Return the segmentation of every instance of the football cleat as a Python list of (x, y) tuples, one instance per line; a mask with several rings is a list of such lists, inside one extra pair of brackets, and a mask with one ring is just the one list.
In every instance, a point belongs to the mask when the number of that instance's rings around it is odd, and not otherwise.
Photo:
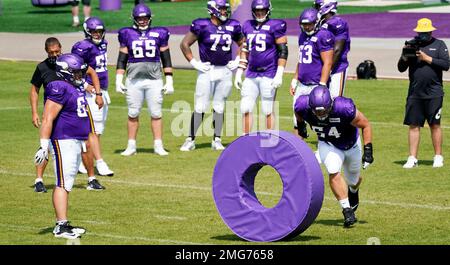
[(169, 153), (164, 149), (162, 144), (158, 145), (155, 145), (154, 148), (154, 152), (159, 155), (162, 156), (167, 156)]
[(82, 162), (81, 164), (80, 162), (79, 170), (78, 168), (78, 173), (83, 174), (87, 174), (87, 170)]
[(69, 222), (67, 222), (62, 224), (56, 225), (53, 231), (54, 236), (58, 238), (59, 238), (73, 239), (81, 237), (79, 236), (81, 235), (72, 230), (72, 228), (75, 228), (69, 225)]
[(211, 144), (211, 148), (214, 150), (223, 150), (226, 148), (222, 145), (221, 141), (221, 138), (217, 137), (215, 137)]
[(353, 211), (356, 211), (359, 205), (359, 188), (355, 193), (351, 192), (350, 188), (348, 188), (348, 197), (350, 205)]
[(100, 176), (113, 176), (114, 174), (114, 172), (113, 171), (109, 169), (108, 164), (107, 166), (106, 162), (99, 162), (101, 163), (97, 163), (96, 167)]
[(186, 139), (184, 143), (180, 149), (180, 151), (185, 151), (185, 152), (194, 150), (195, 148), (195, 140), (191, 140), (193, 139), (190, 137), (186, 138)]
[(87, 190), (104, 190), (105, 188), (105, 187), (101, 185), (97, 179), (92, 179), (94, 180), (89, 181), (87, 186)]
[(34, 191), (38, 193), (46, 193), (47, 191), (42, 181), (39, 181), (35, 183), (34, 187)]
[(137, 154), (137, 152), (135, 148), (130, 148), (126, 147), (128, 148), (120, 154), (123, 156), (129, 156)]
[(413, 156), (409, 156), (406, 163), (403, 166), (403, 168), (408, 169), (415, 167), (419, 166), (418, 165), (418, 160)]
[(352, 208), (344, 208), (342, 212), (344, 216), (344, 227), (347, 228), (356, 223), (357, 221), (357, 219)]
[(443, 160), (444, 160), (442, 155), (435, 155), (433, 159), (433, 167), (436, 168), (443, 167)]

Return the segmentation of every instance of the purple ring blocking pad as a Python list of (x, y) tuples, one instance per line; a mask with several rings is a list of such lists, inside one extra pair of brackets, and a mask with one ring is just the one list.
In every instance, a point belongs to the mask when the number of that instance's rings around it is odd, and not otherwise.
[[(249, 134), (240, 137), (227, 146), (218, 159), (214, 170), (212, 185), (213, 197), (218, 211), (224, 222), (236, 235), (248, 241), (265, 242), (283, 240), (295, 237), (307, 229), (313, 222), (319, 213), (322, 205), (324, 194), (324, 181), (321, 169), (313, 152), (306, 143), (290, 132), (268, 130)], [(254, 181), (259, 170), (266, 165), (270, 165), (277, 171), (281, 178), (283, 185), (283, 191), (280, 201), (272, 208), (267, 208), (260, 203), (254, 191)]]

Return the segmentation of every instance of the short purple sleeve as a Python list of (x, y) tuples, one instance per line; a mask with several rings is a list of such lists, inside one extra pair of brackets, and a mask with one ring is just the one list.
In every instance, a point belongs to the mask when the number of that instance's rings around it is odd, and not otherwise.
[(120, 47), (126, 47), (127, 45), (127, 32), (128, 32), (126, 28), (124, 28), (120, 30), (118, 34), (118, 38), (120, 45)]
[(331, 32), (330, 32), (327, 30), (323, 30), (322, 29), (323, 33), (321, 38), (318, 38), (318, 47), (320, 52), (322, 52), (334, 49), (334, 37)]
[(335, 111), (340, 118), (344, 121), (348, 122), (349, 123), (355, 119), (356, 115), (356, 107), (352, 99), (348, 98), (341, 97), (337, 97), (336, 99), (335, 97), (334, 103)]
[(190, 31), (197, 36), (199, 36), (201, 31), (201, 26), (200, 21), (201, 20), (197, 19), (193, 21), (190, 27)]
[(64, 85), (62, 85), (64, 81), (57, 81), (55, 82), (51, 82), (47, 85), (46, 90), (47, 99), (49, 99), (56, 103), (63, 105), (66, 103), (67, 99), (65, 95), (66, 89)]
[(158, 29), (160, 42), (160, 47), (164, 47), (168, 46), (169, 36), (170, 38), (170, 33), (168, 29), (164, 27), (162, 27)]
[(286, 27), (286, 22), (282, 20), (277, 20), (275, 24), (273, 26), (273, 32), (275, 39), (281, 38), (282, 37), (286, 35), (287, 25)]
[(339, 17), (336, 17), (331, 23), (331, 27), (330, 31), (333, 33), (336, 40), (347, 40), (349, 37), (349, 33), (348, 26), (347, 22)]
[(86, 63), (89, 60), (85, 57), (87, 57), (88, 50), (86, 46), (83, 41), (81, 41), (76, 43), (75, 43), (72, 48), (71, 53), (75, 54), (79, 56), (85, 60)]
[(294, 107), (294, 111), (299, 114), (303, 117), (305, 117), (309, 107), (309, 102), (308, 104), (309, 99), (307, 95), (303, 95), (299, 97), (298, 97), (295, 103)]

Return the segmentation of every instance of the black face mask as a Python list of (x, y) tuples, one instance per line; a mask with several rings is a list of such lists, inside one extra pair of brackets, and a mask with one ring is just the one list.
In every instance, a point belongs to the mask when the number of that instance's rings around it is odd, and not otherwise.
[(56, 56), (50, 56), (52, 57), (48, 57), (48, 61), (50, 64), (55, 65), (56, 63), (56, 61), (58, 57)]
[(425, 33), (418, 33), (417, 38), (420, 42), (424, 43), (430, 41), (431, 39), (431, 34), (427, 32), (423, 32)]

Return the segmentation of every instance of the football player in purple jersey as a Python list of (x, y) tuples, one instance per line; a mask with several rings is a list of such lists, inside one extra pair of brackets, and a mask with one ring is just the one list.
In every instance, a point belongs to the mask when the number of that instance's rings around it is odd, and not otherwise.
[(40, 129), (40, 147), (36, 153), (35, 158), (35, 164), (39, 165), (48, 159), (48, 149), (51, 148), (54, 164), (54, 168), (56, 179), (56, 184), (53, 193), (53, 205), (55, 209), (56, 217), (56, 225), (53, 231), (54, 236), (70, 239), (77, 238), (86, 231), (82, 228), (72, 227), (69, 223), (67, 214), (68, 210), (68, 199), (69, 193), (72, 189), (81, 159), (81, 154), (85, 149), (85, 142), (88, 138), (91, 129), (85, 96), (85, 91), (83, 85), (87, 67), (83, 59), (74, 54), (64, 54), (59, 56), (56, 62), (56, 68), (57, 74), (63, 79), (50, 82), (46, 87), (47, 97), (44, 107), (42, 125)]
[[(314, 8), (306, 8), (301, 14), (299, 18), (299, 24), (301, 31), (298, 42), (299, 48), (299, 58), (294, 76), (291, 82), (290, 93), (293, 97), (293, 104), (295, 104), (297, 98), (301, 95), (308, 94), (316, 85), (327, 85), (329, 81), (332, 64), (334, 41), (334, 37), (330, 32), (325, 29), (318, 27), (319, 20), (318, 17), (318, 11)], [(294, 116), (294, 129), (298, 134), (304, 138), (308, 137), (305, 122), (298, 124)]]
[(350, 39), (348, 23), (342, 18), (336, 15), (337, 11), (337, 6), (338, 4), (336, 0), (315, 0), (314, 5), (319, 12), (321, 27), (326, 29), (334, 35), (335, 41), (332, 68), (329, 86), (330, 92), (333, 98), (337, 96), (342, 96), (344, 93), (348, 68), (349, 64), (347, 55), (350, 50)]
[[(361, 161), (362, 156), (363, 169), (367, 168), (374, 161), (373, 157), (372, 142), (372, 131), (371, 126), (367, 118), (358, 110), (353, 102), (350, 98), (341, 97), (337, 97), (333, 100), (327, 87), (321, 85), (315, 87), (309, 95), (302, 95), (296, 101), (294, 108), (297, 120), (300, 122), (304, 120), (310, 124), (312, 130), (317, 133), (318, 139), (319, 154), (329, 174), (329, 181), (331, 189), (336, 198), (339, 202), (343, 210), (344, 220), (344, 226), (348, 227), (354, 224), (357, 220), (354, 212), (357, 208), (359, 203), (359, 197), (358, 192), (362, 179), (360, 175)], [(363, 154), (361, 154), (361, 145), (358, 128), (362, 128), (362, 135), (364, 146)], [(341, 167), (343, 167), (345, 180), (341, 174)]]
[[(269, 18), (272, 8), (270, 0), (253, 0), (251, 5), (252, 9), (253, 20), (249, 20), (244, 23), (242, 29), (246, 42), (241, 49), (241, 53), (240, 57), (241, 61), (237, 70), (234, 84), (237, 89), (241, 89), (241, 112), (243, 115), (243, 133), (249, 133), (252, 127), (252, 113), (258, 94), (261, 98), (261, 111), (266, 117), (266, 129), (274, 129), (275, 124), (273, 110), (273, 104), (276, 94), (276, 89), (282, 85), (282, 78), (287, 59), (288, 53), (286, 31), (286, 22), (282, 20)], [(242, 84), (242, 73), (247, 68), (245, 81)]]
[[(95, 90), (87, 89), (86, 99), (87, 99), (94, 124), (95, 131), (89, 137), (89, 142), (94, 157), (96, 161), (96, 166), (100, 176), (113, 176), (114, 172), (110, 170), (107, 164), (103, 159), (101, 154), (100, 137), (103, 133), (106, 121), (110, 99), (108, 92), (108, 80), (107, 57), (107, 47), (108, 43), (105, 39), (105, 26), (102, 20), (96, 17), (91, 17), (84, 22), (83, 26), (85, 35), (85, 39), (74, 44), (72, 48), (72, 53), (79, 55), (89, 66), (95, 70), (99, 78), (101, 89), (100, 94), (95, 93)], [(95, 101), (97, 97), (102, 98), (104, 102), (103, 108), (99, 108)], [(92, 79), (88, 76), (86, 80), (86, 84), (93, 88)], [(86, 171), (85, 167), (80, 163), (81, 168), (80, 172)]]
[[(139, 124), (139, 116), (144, 100), (147, 101), (149, 113), (151, 117), (151, 124), (154, 140), (154, 152), (159, 155), (164, 156), (169, 153), (164, 149), (162, 139), (162, 112), (163, 94), (172, 94), (174, 91), (172, 65), (168, 41), (170, 36), (168, 29), (163, 27), (151, 27), (152, 13), (149, 7), (144, 4), (137, 4), (131, 13), (135, 24), (131, 27), (122, 28), (119, 32), (118, 37), (120, 45), (116, 75), (116, 91), (125, 94), (128, 106), (128, 142), (126, 150), (120, 154), (124, 156), (130, 156), (136, 154), (136, 140)], [(123, 76), (126, 70), (127, 76), (125, 84), (123, 86)], [(166, 82), (163, 85), (162, 72), (164, 72)]]
[[(232, 47), (233, 41), (241, 46), (244, 41), (240, 23), (236, 20), (229, 18), (230, 12), (230, 6), (227, 0), (212, 0), (207, 2), (207, 9), (210, 15), (210, 18), (199, 18), (193, 21), (191, 25), (190, 30), (184, 37), (180, 46), (185, 57), (198, 72), (198, 76), (195, 91), (194, 111), (191, 118), (191, 123), (189, 136), (181, 147), (180, 151), (190, 151), (195, 149), (195, 139), (196, 133), (202, 122), (205, 112), (209, 110), (211, 97), (212, 97), (213, 116), (214, 136), (211, 144), (212, 150), (223, 150), (224, 147), (221, 142), (222, 124), (223, 126), (225, 102), (231, 91), (232, 85), (232, 71), (236, 69), (239, 63), (239, 56), (232, 60)], [(191, 47), (196, 42), (198, 41), (200, 60), (194, 58)]]
[[(33, 124), (36, 128), (40, 128), (41, 124), (41, 121), (37, 112), (37, 108), (40, 88), (42, 85), (44, 88), (44, 105), (47, 98), (47, 85), (52, 81), (58, 80), (62, 79), (56, 74), (56, 60), (61, 54), (61, 45), (58, 39), (51, 37), (45, 41), (45, 49), (49, 57), (37, 66), (32, 78), (31, 83), (32, 84), (30, 92), (30, 103), (32, 111), (32, 120)], [(92, 160), (92, 153), (89, 151), (82, 153), (83, 162), (86, 163), (87, 170), (83, 173), (88, 173), (89, 179), (87, 188), (98, 190), (105, 188), (95, 179), (95, 175), (93, 163), (88, 162)], [(41, 165), (36, 165), (36, 169), (35, 192), (46, 192), (46, 189), (43, 183), (43, 175), (48, 161), (44, 161)], [(100, 92), (100, 83), (97, 75), (94, 69), (87, 67), (87, 75), (92, 81), (93, 86), (97, 92)], [(100, 109), (104, 102), (101, 97), (96, 97), (96, 102)]]

